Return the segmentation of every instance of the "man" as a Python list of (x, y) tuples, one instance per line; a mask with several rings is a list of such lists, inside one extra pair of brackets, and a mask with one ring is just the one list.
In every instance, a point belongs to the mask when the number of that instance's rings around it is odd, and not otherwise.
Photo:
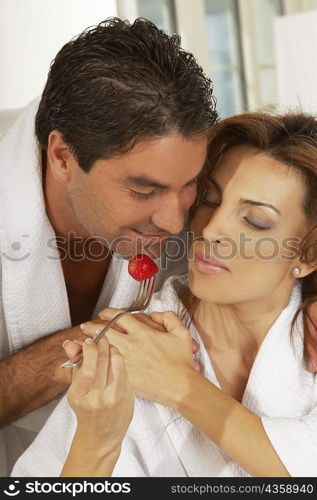
[[(62, 345), (65, 339), (79, 339), (81, 323), (97, 316), (98, 312), (106, 306), (122, 307), (129, 304), (137, 285), (127, 274), (127, 260), (141, 251), (158, 258), (167, 241), (168, 235), (182, 232), (187, 211), (195, 200), (197, 182), (205, 162), (208, 130), (217, 120), (210, 82), (191, 54), (180, 49), (178, 36), (170, 37), (142, 18), (132, 25), (114, 17), (83, 33), (62, 48), (52, 64), (41, 99), (31, 102), (0, 142), (0, 280), (2, 292), (0, 298), (0, 394), (2, 475), (7, 475), (18, 456), (32, 440), (46, 419), (52, 406), (42, 407), (55, 399), (68, 388), (70, 374), (58, 368), (66, 358)], [(178, 270), (175, 264), (161, 275), (161, 281)]]

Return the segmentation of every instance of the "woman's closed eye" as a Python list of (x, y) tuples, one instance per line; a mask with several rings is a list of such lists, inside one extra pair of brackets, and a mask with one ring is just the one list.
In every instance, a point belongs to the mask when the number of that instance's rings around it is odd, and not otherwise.
[(201, 200), (201, 202), (207, 206), (213, 207), (218, 206), (219, 206), (221, 202), (221, 198), (218, 192), (214, 189), (209, 189), (207, 188), (203, 194)]
[[(270, 221), (267, 220), (267, 218), (252, 214), (244, 215), (242, 217), (243, 222), (249, 227), (256, 230), (270, 230), (274, 224)], [(205, 193), (202, 199), (202, 203), (208, 207), (213, 208), (219, 207), (221, 205), (221, 201), (217, 193)]]
[(244, 216), (243, 219), (248, 225), (258, 230), (267, 230), (271, 229), (271, 227), (270, 225), (266, 225), (262, 223), (259, 221), (250, 219), (246, 216)]
[(266, 209), (255, 207), (251, 207), (245, 211), (244, 209), (242, 216), (243, 219), (248, 225), (257, 230), (269, 230), (273, 228), (274, 224), (271, 217), (268, 216), (265, 212)]

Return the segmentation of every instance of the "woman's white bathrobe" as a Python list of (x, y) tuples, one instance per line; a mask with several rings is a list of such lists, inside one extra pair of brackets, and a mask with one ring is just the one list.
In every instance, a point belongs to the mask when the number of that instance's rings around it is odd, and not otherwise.
[[(46, 214), (42, 183), (41, 153), (35, 136), (34, 124), (39, 102), (37, 98), (29, 104), (11, 125), (8, 122), (8, 113), (0, 114), (0, 132), (5, 132), (0, 142), (0, 361), (25, 346), (51, 333), (71, 327), (71, 321), (66, 287), (59, 255), (56, 251), (55, 233)], [(31, 442), (46, 420), (57, 400), (0, 430), (0, 476), (9, 476), (13, 464)], [(113, 256), (93, 317), (97, 315), (105, 306), (125, 307), (132, 301), (139, 284), (130, 277), (127, 271), (128, 262), (119, 257)], [(186, 270), (186, 255), (181, 259), (167, 262), (165, 254), (159, 263), (161, 271), (156, 282), (157, 290), (167, 277)], [(175, 248), (169, 240), (171, 255), (175, 255)], [(10, 386), (10, 379), (5, 382)]]
[[(267, 435), (284, 465), (292, 476), (317, 476), (317, 385), (315, 376), (305, 370), (303, 360), (303, 342), (300, 330), (301, 318), (297, 323), (292, 343), (290, 339), (290, 325), (300, 300), (300, 288), (297, 284), (293, 290), (288, 306), (283, 310), (263, 341), (252, 368), (243, 398), (243, 405), (261, 417)], [(122, 450), (113, 475), (122, 477), (145, 476), (151, 477), (164, 476), (201, 476), (212, 477), (249, 476), (204, 435), (175, 411), (161, 405), (137, 398), (133, 418), (123, 443)], [(64, 396), (33, 443), (20, 458), (13, 469), (13, 476), (59, 476), (69, 449), (76, 425), (76, 418)], [(162, 290), (156, 294), (152, 302), (150, 311), (173, 310), (182, 315), (182, 308), (176, 292), (185, 283), (186, 277), (173, 277), (168, 280)], [(199, 342), (200, 348), (198, 357), (204, 368), (204, 375), (212, 382), (219, 387), (210, 359), (195, 328), (191, 325), (192, 336)]]

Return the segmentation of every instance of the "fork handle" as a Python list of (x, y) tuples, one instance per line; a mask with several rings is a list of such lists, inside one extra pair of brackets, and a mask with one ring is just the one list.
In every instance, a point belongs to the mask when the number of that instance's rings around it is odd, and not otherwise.
[[(131, 311), (125, 311), (116, 315), (101, 331), (93, 340), (93, 343), (97, 343), (104, 334), (111, 328), (113, 324), (117, 322), (121, 317), (130, 312)], [(83, 356), (82, 357), (82, 353), (79, 358), (75, 361), (70, 360), (59, 366), (62, 368), (70, 368), (78, 365), (81, 361)]]
[(130, 311), (125, 311), (118, 314), (106, 325), (105, 326), (97, 336), (93, 338), (93, 343), (97, 343), (100, 339), (112, 326), (114, 324), (123, 316), (129, 312)]

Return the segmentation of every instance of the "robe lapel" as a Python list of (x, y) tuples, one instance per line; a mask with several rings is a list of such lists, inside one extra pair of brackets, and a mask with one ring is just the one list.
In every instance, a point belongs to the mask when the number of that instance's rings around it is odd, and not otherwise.
[(304, 370), (303, 353), (303, 338), (302, 315), (299, 316), (291, 336), (291, 324), (301, 299), (301, 288), (298, 284), (293, 289), (288, 306), (281, 313), (266, 336), (259, 350), (251, 371), (242, 401), (243, 405), (259, 415), (275, 417), (294, 417), (304, 414), (310, 410), (312, 388), (315, 379), (315, 375)]
[(14, 125), (2, 140), (0, 146), (1, 225), (0, 230), (2, 273), (2, 290), (7, 332), (13, 351), (45, 335), (71, 326), (70, 315), (66, 289), (60, 259), (55, 247), (55, 234), (46, 215), (42, 184), (41, 163), (39, 149), (34, 133), (34, 120), (38, 105), (37, 99), (27, 107)]

